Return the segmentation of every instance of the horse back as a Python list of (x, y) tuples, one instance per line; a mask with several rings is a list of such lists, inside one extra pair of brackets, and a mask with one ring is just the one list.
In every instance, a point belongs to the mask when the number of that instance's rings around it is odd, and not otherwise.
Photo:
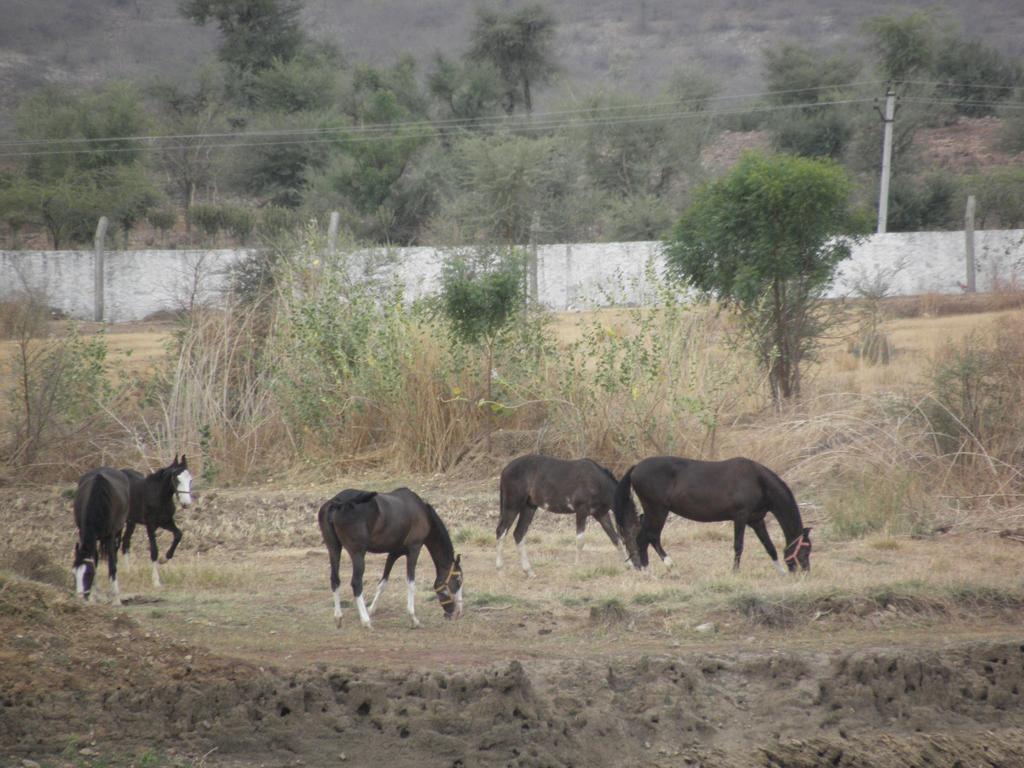
[(611, 472), (590, 459), (567, 460), (539, 455), (527, 455), (515, 459), (506, 466), (501, 475), (501, 487), (505, 498), (512, 504), (525, 503), (555, 512), (569, 513), (583, 507), (590, 507), (594, 511), (611, 510), (616, 485), (616, 481)]
[(120, 470), (108, 467), (101, 467), (85, 473), (79, 480), (73, 504), (76, 525), (83, 530), (87, 525), (92, 526), (98, 537), (112, 536), (124, 527), (129, 512), (130, 492), (128, 477)]
[(765, 502), (760, 475), (760, 465), (749, 459), (738, 457), (720, 461), (705, 461), (666, 456), (647, 458), (637, 464), (631, 475), (633, 488), (641, 499), (665, 508), (690, 519), (709, 521), (731, 520), (739, 509), (757, 510), (763, 507)]

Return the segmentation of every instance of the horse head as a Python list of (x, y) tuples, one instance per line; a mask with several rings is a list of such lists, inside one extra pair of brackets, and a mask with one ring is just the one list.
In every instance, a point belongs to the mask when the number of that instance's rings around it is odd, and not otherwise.
[(191, 493), (191, 482), (193, 478), (188, 468), (186, 455), (182, 454), (180, 461), (176, 455), (170, 468), (172, 477), (172, 482), (174, 489), (174, 495), (178, 502), (183, 507), (187, 507), (191, 505), (193, 501)]
[(463, 615), (463, 597), (462, 593), (463, 581), (463, 572), (461, 566), (461, 555), (457, 554), (445, 577), (439, 576), (434, 585), (434, 590), (443, 609), (446, 619), (459, 618)]
[(790, 572), (796, 572), (798, 565), (804, 571), (810, 571), (810, 558), (812, 547), (812, 543), (810, 537), (811, 528), (804, 527), (800, 534), (786, 545), (784, 552), (784, 560)]

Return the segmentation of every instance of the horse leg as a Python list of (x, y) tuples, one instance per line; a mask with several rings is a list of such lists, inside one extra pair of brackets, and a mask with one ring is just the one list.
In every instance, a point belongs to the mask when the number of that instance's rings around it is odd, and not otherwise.
[(743, 544), (745, 529), (747, 525), (747, 521), (738, 519), (734, 521), (734, 558), (733, 571), (736, 572), (739, 570), (741, 557), (743, 549)]
[(776, 570), (783, 575), (787, 575), (787, 570), (779, 561), (777, 551), (768, 533), (765, 520), (760, 520), (749, 524), (756, 534), (766, 550), (770, 557)]
[(576, 548), (574, 561), (574, 565), (578, 565), (581, 559), (584, 545), (584, 538), (587, 521), (589, 514), (582, 511), (576, 511)]
[(122, 605), (119, 594), (119, 587), (117, 579), (117, 556), (118, 550), (116, 538), (110, 540), (110, 544), (107, 548), (108, 576), (109, 576), (111, 592), (111, 603), (116, 606)]
[(519, 554), (521, 567), (528, 577), (532, 578), (536, 576), (530, 564), (527, 554), (525, 536), (536, 511), (536, 507), (526, 506), (520, 514), (518, 522), (514, 531), (514, 538)]
[(336, 627), (341, 628), (342, 612), (340, 597), (340, 584), (339, 569), (341, 553), (341, 545), (335, 540), (330, 540), (325, 533), (324, 539), (328, 549), (330, 564), (330, 583), (333, 597), (334, 607), (334, 615)]
[(182, 538), (182, 532), (172, 520), (167, 524), (162, 527), (172, 533), (173, 537), (172, 545), (170, 547), (165, 553), (164, 562), (169, 561), (173, 556)]
[(371, 621), (370, 616), (367, 610), (363, 596), (363, 578), (365, 566), (365, 552), (350, 552), (353, 566), (351, 584), (357, 607), (360, 616), (360, 620), (364, 627), (371, 628)]
[(147, 523), (147, 533), (149, 544), (152, 573), (152, 585), (159, 589), (162, 585), (159, 574), (158, 563), (158, 550), (156, 538), (156, 526)]
[(410, 547), (407, 556), (407, 609), (411, 622), (412, 628), (418, 628), (420, 623), (415, 614), (415, 569), (417, 560), (421, 550), (421, 546)]
[(496, 529), (496, 568), (500, 570), (503, 566), (503, 559), (502, 554), (504, 539), (508, 531), (518, 514), (515, 508), (510, 505), (501, 509), (498, 525)]
[(382, 594), (387, 584), (392, 569), (394, 564), (401, 555), (398, 553), (389, 553), (387, 557), (382, 576), (378, 583), (374, 597), (367, 611), (371, 617), (374, 615), (378, 601)]
[(629, 556), (617, 531), (612, 520), (610, 511), (605, 511), (596, 515), (595, 518), (606, 533), (613, 544), (617, 549), (627, 568), (632, 568)]

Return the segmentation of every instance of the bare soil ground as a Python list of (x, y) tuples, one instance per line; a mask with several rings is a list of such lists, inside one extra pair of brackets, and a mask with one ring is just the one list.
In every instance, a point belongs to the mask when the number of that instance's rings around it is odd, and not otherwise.
[[(117, 766), (210, 765), (576, 766), (1024, 766), (1024, 718), (1019, 701), (1024, 678), (1024, 589), (1019, 574), (1023, 545), (992, 532), (834, 542), (819, 526), (810, 577), (778, 577), (756, 542), (749, 543), (740, 574), (731, 574), (731, 529), (673, 520), (664, 540), (677, 565), (649, 576), (627, 572), (599, 528), (592, 526), (581, 563), (574, 566), (572, 521), (539, 514), (529, 538), (537, 579), (525, 580), (511, 551), (504, 571), (494, 569), (492, 534), (497, 502), (496, 478), (346, 477), (329, 487), (211, 490), (178, 517), (186, 536), (176, 558), (163, 568), (164, 588), (153, 589), (142, 535), (120, 576), (125, 606), (81, 605), (74, 599), (69, 565), (73, 534), (66, 488), (0, 489), (0, 523), (5, 531), (0, 578), (0, 752), (6, 764)], [(421, 558), (418, 601), (421, 630), (407, 629), (403, 588), (392, 586), (371, 630), (362, 629), (349, 599), (341, 630), (334, 628), (324, 552), (314, 520), (319, 503), (343, 486), (384, 488), (408, 483), (436, 505), (448, 522), (467, 570), (467, 615), (460, 622), (445, 622), (429, 588), (434, 568)], [(381, 562), (369, 567), (369, 590)]]

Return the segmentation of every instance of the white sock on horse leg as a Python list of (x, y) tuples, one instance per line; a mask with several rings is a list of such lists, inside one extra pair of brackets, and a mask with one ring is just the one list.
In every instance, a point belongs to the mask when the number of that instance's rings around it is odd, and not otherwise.
[(340, 628), (342, 616), (342, 611), (340, 597), (340, 585), (337, 589), (333, 590), (334, 614), (336, 625)]
[(158, 562), (154, 560), (151, 562), (152, 568), (152, 585), (157, 588), (161, 588), (162, 584), (159, 573), (159, 569)]
[(496, 568), (501, 569), (503, 566), (503, 562), (502, 553), (504, 540), (507, 535), (507, 531), (498, 538), (496, 546)]
[(407, 582), (407, 611), (411, 619), (412, 625), (414, 627), (418, 627), (420, 623), (415, 614), (415, 609), (414, 605), (415, 601), (415, 583), (412, 579)]
[(370, 618), (362, 593), (355, 599), (361, 622), (366, 627), (371, 627), (371, 622)]
[(535, 575), (532, 568), (527, 555), (525, 538), (516, 544), (519, 553), (521, 566), (524, 571), (531, 577)]
[(667, 569), (671, 569), (674, 564), (670, 556), (666, 554), (662, 559), (663, 564)]
[(84, 583), (87, 566), (83, 564), (78, 566), (75, 570), (76, 586), (76, 591), (77, 595), (84, 597), (85, 591)]
[(368, 610), (371, 617), (375, 612), (378, 601), (384, 590), (387, 584), (387, 579), (382, 578), (378, 583), (374, 597)]
[(780, 574), (784, 575), (788, 575), (787, 569), (782, 565), (778, 559), (773, 560), (773, 564), (776, 569)]
[(121, 603), (119, 592), (119, 587), (118, 582), (115, 576), (111, 581), (111, 589), (112, 597), (111, 601), (113, 605), (120, 605)]
[(581, 558), (584, 546), (584, 532), (578, 532), (576, 536), (576, 544), (575, 563), (578, 564)]

